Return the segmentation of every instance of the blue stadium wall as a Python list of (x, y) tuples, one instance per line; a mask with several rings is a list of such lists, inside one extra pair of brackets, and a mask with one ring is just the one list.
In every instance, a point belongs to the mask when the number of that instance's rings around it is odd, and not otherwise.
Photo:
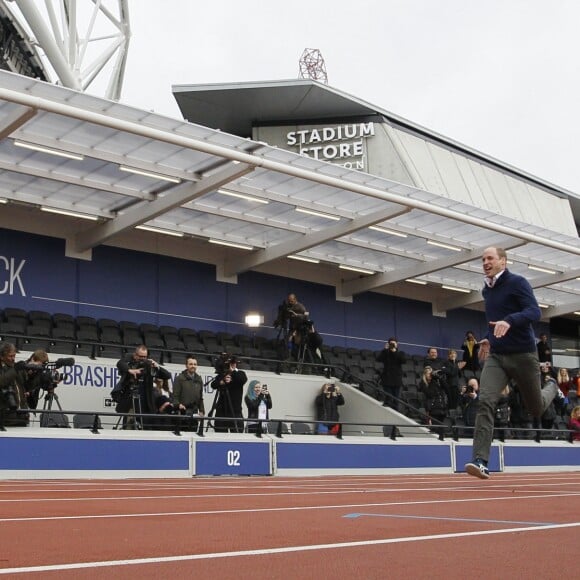
[(271, 327), (279, 304), (288, 292), (295, 292), (307, 307), (326, 344), (378, 350), (389, 336), (396, 335), (408, 353), (423, 353), (426, 346), (460, 347), (466, 329), (471, 329), (480, 336), (485, 332), (485, 320), (481, 313), (464, 309), (449, 311), (446, 318), (432, 316), (430, 304), (372, 293), (355, 296), (353, 303), (337, 302), (333, 287), (252, 272), (239, 275), (238, 284), (216, 282), (214, 266), (170, 257), (103, 246), (94, 249), (91, 262), (65, 257), (64, 240), (0, 229), (0, 309), (10, 307), (112, 319), (236, 333), (248, 333), (242, 319), (249, 310), (264, 314), (266, 327), (259, 329), (258, 334), (274, 338), (275, 332)]

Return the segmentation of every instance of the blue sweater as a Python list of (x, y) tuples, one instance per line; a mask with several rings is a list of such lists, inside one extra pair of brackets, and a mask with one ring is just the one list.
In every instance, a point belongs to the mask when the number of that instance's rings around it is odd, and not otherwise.
[(485, 284), (483, 291), (487, 320), (495, 322), (504, 320), (512, 326), (503, 338), (497, 338), (493, 337), (493, 327), (490, 326), (486, 337), (490, 343), (490, 352), (499, 354), (522, 353), (529, 353), (536, 352), (536, 341), (532, 323), (538, 321), (542, 315), (530, 284), (524, 277), (510, 272), (506, 269), (491, 289)]

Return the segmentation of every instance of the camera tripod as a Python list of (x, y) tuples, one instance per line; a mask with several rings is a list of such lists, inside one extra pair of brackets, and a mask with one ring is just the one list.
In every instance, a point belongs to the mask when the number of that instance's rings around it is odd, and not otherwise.
[[(63, 409), (59, 401), (58, 395), (54, 391), (57, 385), (54, 385), (47, 389), (44, 398), (42, 415), (40, 419), (40, 427), (49, 427), (52, 419), (54, 426), (64, 427), (68, 427), (68, 421), (65, 423), (66, 416), (62, 413)], [(52, 412), (53, 404), (55, 402), (59, 412)]]
[(123, 416), (118, 419), (114, 429), (117, 430), (122, 422), (122, 429), (130, 429), (131, 424), (135, 430), (143, 430), (143, 425), (142, 408), (140, 395), (137, 387), (131, 387), (131, 405), (127, 415)]
[[(238, 418), (233, 417), (234, 411), (230, 395), (228, 388), (225, 386), (216, 389), (212, 406), (207, 416), (208, 419), (214, 417), (215, 413), (223, 398), (225, 411), (227, 412), (223, 414), (232, 416), (231, 423), (232, 421), (236, 433), (240, 433), (238, 422)], [(223, 419), (219, 421), (224, 425), (219, 427), (220, 431), (224, 428), (227, 433), (228, 428), (225, 424), (230, 422)], [(208, 420), (206, 426), (206, 433), (210, 426), (210, 421)], [(219, 432), (216, 428), (215, 421), (214, 419), (214, 431)]]
[(290, 341), (291, 339), (291, 332), (288, 326), (288, 323), (285, 323), (278, 328), (278, 332), (276, 338), (276, 342), (278, 353), (278, 355), (281, 360), (290, 359), (292, 354), (292, 350)]

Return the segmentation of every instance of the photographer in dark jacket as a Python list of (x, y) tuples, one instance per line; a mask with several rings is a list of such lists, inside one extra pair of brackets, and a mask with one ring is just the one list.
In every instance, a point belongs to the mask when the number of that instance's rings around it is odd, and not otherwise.
[(339, 414), (338, 407), (344, 405), (345, 401), (339, 387), (333, 384), (327, 383), (322, 386), (321, 393), (315, 398), (316, 414), (316, 420), (325, 422), (317, 424), (317, 434), (335, 434), (338, 429)]
[(275, 328), (279, 326), (285, 328), (287, 324), (291, 333), (299, 328), (301, 322), (307, 319), (309, 314), (303, 304), (300, 303), (294, 293), (290, 293), (278, 308), (278, 315), (274, 323)]
[(280, 332), (284, 333), (283, 339), (284, 345), (284, 350), (288, 349), (286, 354), (290, 357), (297, 358), (297, 354), (301, 340), (308, 330), (308, 318), (309, 314), (304, 305), (300, 303), (294, 293), (290, 293), (278, 308), (277, 318), (274, 322), (274, 328), (280, 328)]
[(449, 399), (449, 409), (455, 409), (458, 405), (460, 392), (459, 391), (459, 384), (461, 376), (461, 370), (465, 367), (465, 363), (462, 361), (457, 362), (457, 351), (451, 348), (448, 352), (448, 358), (443, 367), (447, 391)]
[(390, 337), (377, 358), (378, 361), (383, 363), (384, 367), (381, 376), (381, 381), (383, 389), (385, 393), (385, 400), (382, 406), (389, 406), (398, 411), (399, 409), (399, 401), (398, 401), (403, 380), (403, 374), (402, 365), (407, 361), (406, 354), (398, 349), (398, 343), (395, 337)]
[[(463, 419), (466, 427), (474, 427), (479, 400), (479, 385), (476, 378), (470, 378), (466, 385), (461, 388), (460, 397), (460, 402), (463, 412)], [(466, 430), (466, 435), (472, 437), (473, 433), (473, 429)]]
[[(238, 361), (235, 357), (225, 354), (223, 354), (215, 365), (217, 374), (211, 384), (212, 389), (217, 390), (216, 397), (213, 408), (216, 417), (230, 417), (233, 419), (238, 419), (243, 417), (242, 412), (243, 386), (247, 381), (247, 376), (245, 372), (237, 368)], [(217, 419), (214, 423), (214, 428), (215, 432), (230, 432), (243, 433), (243, 421)]]
[(442, 370), (434, 371), (429, 365), (423, 368), (423, 374), (419, 384), (419, 390), (425, 394), (425, 408), (430, 418), (434, 419), (438, 422), (442, 422), (448, 414), (449, 409), (448, 394), (446, 390), (444, 379), (444, 374)]
[[(111, 393), (113, 400), (117, 403), (116, 411), (120, 413), (128, 413), (132, 411), (136, 414), (153, 414), (158, 411), (155, 403), (154, 378), (165, 379), (171, 379), (171, 374), (155, 361), (149, 358), (148, 349), (145, 345), (138, 345), (133, 353), (117, 361), (117, 368), (121, 378)], [(137, 419), (137, 426), (146, 427), (142, 420)], [(123, 427), (127, 428), (127, 421), (123, 420)]]

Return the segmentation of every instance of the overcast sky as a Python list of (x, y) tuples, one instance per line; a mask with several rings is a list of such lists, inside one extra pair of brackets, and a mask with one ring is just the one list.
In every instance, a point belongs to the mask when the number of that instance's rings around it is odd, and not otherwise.
[(216, 0), (203, 2), (191, 0), (130, 0), (131, 42), (122, 102), (181, 119), (170, 85), (289, 79), (297, 78), (299, 58), (305, 47), (321, 49), (325, 61), (330, 85), (551, 182), (580, 194), (580, 163), (578, 159), (580, 132), (580, 0), (294, 0), (288, 3), (275, 0)]

